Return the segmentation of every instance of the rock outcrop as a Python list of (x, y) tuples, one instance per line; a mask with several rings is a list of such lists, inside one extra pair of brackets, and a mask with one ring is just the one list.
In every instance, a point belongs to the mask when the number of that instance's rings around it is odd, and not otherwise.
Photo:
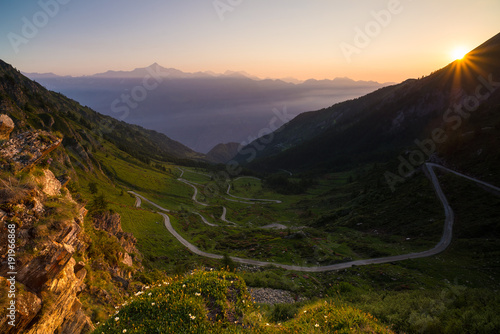
[(10, 134), (13, 131), (14, 127), (14, 123), (12, 119), (8, 116), (4, 114), (3, 114), (1, 115), (0, 116), (0, 140), (9, 140)]
[[(78, 295), (85, 287), (84, 280), (87, 273), (84, 262), (77, 263), (73, 257), (76, 252), (85, 250), (88, 246), (83, 237), (83, 217), (87, 210), (78, 207), (68, 192), (66, 196), (61, 196), (61, 186), (51, 171), (45, 169), (42, 175), (36, 178), (39, 187), (27, 186), (19, 183), (12, 185), (21, 189), (26, 188), (30, 190), (22, 192), (23, 197), (16, 197), (15, 203), (3, 202), (0, 218), (0, 262), (6, 263), (8, 226), (16, 225), (16, 259), (15, 263), (16, 299), (16, 311), (15, 326), (9, 325), (5, 307), (0, 307), (0, 333), (19, 333), (37, 334), (56, 333), (87, 333), (94, 328), (91, 321), (82, 311)], [(3, 265), (0, 268), (0, 290), (8, 286), (4, 281), (11, 276), (7, 267)], [(62, 218), (52, 219), (54, 207)], [(49, 197), (54, 206), (47, 207), (45, 203)]]
[[(104, 311), (99, 310), (98, 319), (105, 317), (101, 313), (109, 314), (127, 293), (131, 284), (135, 290), (137, 284), (131, 280), (133, 273), (140, 267), (141, 255), (136, 248), (137, 241), (132, 234), (122, 231), (120, 214), (108, 212), (93, 215), (92, 220), (101, 237), (105, 233), (105, 242), (110, 242), (112, 248), (106, 248), (107, 253), (95, 253), (95, 248), (89, 249), (96, 242), (94, 232), (85, 233), (83, 222), (88, 210), (73, 199), (71, 194), (49, 169), (35, 170), (27, 175), (18, 171), (29, 170), (60, 145), (63, 139), (44, 131), (29, 131), (14, 136), (0, 145), (0, 168), (5, 170), (0, 181), (0, 333), (15, 334), (21, 333), (34, 334), (56, 333), (61, 334), (86, 334), (95, 329), (88, 315), (90, 307), (93, 317), (95, 309), (89, 304), (82, 305), (79, 295), (83, 294), (94, 302), (103, 306)], [(8, 306), (12, 298), (8, 297), (11, 276), (14, 275), (16, 308), (14, 326), (10, 322)], [(111, 288), (91, 285), (99, 274), (99, 279), (111, 279)], [(15, 234), (15, 256), (8, 257), (9, 235)], [(61, 163), (56, 152), (52, 156), (55, 162)], [(9, 261), (14, 261), (13, 269), (8, 267)], [(8, 232), (11, 227), (15, 225), (15, 232)], [(86, 282), (87, 270), (92, 271)], [(50, 157), (44, 165), (50, 165)]]
[(121, 218), (119, 214), (106, 212), (101, 214), (96, 215), (93, 220), (95, 228), (106, 232), (117, 239), (117, 240), (126, 252), (119, 252), (118, 257), (120, 262), (129, 266), (133, 266), (133, 261), (130, 254), (134, 254), (139, 255), (139, 252), (136, 247), (137, 240), (132, 233), (128, 233), (123, 231), (121, 225)]
[(32, 166), (38, 162), (59, 146), (62, 142), (62, 139), (57, 137), (46, 131), (31, 131), (18, 134), (5, 143), (0, 148), (0, 159), (4, 168), (8, 166), (15, 171), (23, 170)]

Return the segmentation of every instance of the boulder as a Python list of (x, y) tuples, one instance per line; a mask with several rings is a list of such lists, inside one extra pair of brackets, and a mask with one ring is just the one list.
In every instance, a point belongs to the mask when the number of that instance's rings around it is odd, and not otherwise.
[(12, 119), (8, 116), (4, 114), (0, 114), (0, 140), (9, 140), (10, 136), (10, 133), (13, 131), (14, 127), (14, 123)]

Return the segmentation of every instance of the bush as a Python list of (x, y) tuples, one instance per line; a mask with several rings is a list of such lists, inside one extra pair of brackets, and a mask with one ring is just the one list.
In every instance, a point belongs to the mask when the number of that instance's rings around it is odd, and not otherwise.
[(271, 321), (276, 322), (286, 321), (290, 319), (294, 318), (298, 311), (298, 307), (294, 304), (275, 304), (271, 314)]
[(237, 275), (224, 271), (196, 271), (191, 274), (176, 280), (170, 279), (159, 284), (156, 287), (139, 292), (133, 300), (104, 324), (97, 328), (93, 333), (121, 333), (125, 331), (131, 333), (220, 333), (229, 325), (241, 320), (245, 310), (251, 307), (251, 301), (246, 288), (245, 282)]
[(95, 182), (89, 182), (88, 187), (91, 194), (96, 194), (98, 192), (97, 183)]
[(279, 174), (274, 174), (264, 179), (263, 186), (279, 193), (287, 195), (298, 194), (304, 193), (310, 186), (314, 185), (314, 180), (310, 179), (290, 180), (288, 176), (283, 175)]
[(23, 182), (13, 177), (9, 176), (4, 179), (0, 179), (0, 204), (8, 203), (15, 204), (19, 203), (25, 199), (28, 196), (29, 192), (35, 188), (34, 184), (28, 180)]
[(223, 254), (222, 265), (224, 270), (234, 271), (236, 266), (234, 262), (227, 253), (225, 253)]
[(391, 294), (372, 301), (363, 307), (373, 314), (388, 322), (392, 323), (395, 330), (413, 333), (500, 333), (500, 317), (498, 313), (498, 306), (500, 302), (500, 297), (485, 289), (470, 289), (460, 286), (452, 286), (441, 291), (433, 292), (414, 291)]
[(108, 203), (103, 193), (99, 195), (95, 196), (94, 197), (88, 206), (88, 208), (89, 212), (93, 215), (106, 211), (108, 207)]

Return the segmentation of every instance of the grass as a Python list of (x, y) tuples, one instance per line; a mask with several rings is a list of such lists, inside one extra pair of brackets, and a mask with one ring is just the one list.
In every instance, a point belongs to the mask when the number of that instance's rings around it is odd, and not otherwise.
[[(259, 181), (246, 178), (233, 181), (233, 194), (240, 197), (281, 199), (282, 204), (251, 205), (226, 201), (224, 183), (220, 189), (222, 196), (202, 197), (207, 191), (200, 186), (199, 200), (211, 204), (208, 208), (192, 204), (192, 187), (175, 180), (180, 174), (175, 165), (156, 161), (160, 168), (141, 162), (99, 138), (87, 139), (92, 124), (78, 117), (82, 126), (73, 124), (75, 131), (65, 131), (72, 121), (62, 122), (62, 117), (55, 117), (55, 127), (66, 133), (79, 133), (78, 138), (67, 138), (67, 144), (50, 154), (55, 159), (50, 168), (64, 174), (75, 165), (79, 173), (72, 180), (73, 194), (83, 203), (93, 198), (88, 182), (96, 182), (98, 192), (108, 200), (110, 208), (120, 213), (124, 230), (135, 234), (144, 257), (145, 270), (138, 269), (131, 280), (148, 282), (161, 275), (160, 270), (182, 273), (197, 267), (217, 267), (221, 263), (192, 255), (164, 229), (160, 216), (149, 211), (155, 209), (146, 203), (143, 209), (132, 208), (136, 200), (125, 192), (132, 189), (172, 211), (172, 223), (180, 233), (204, 250), (288, 263), (327, 264), (353, 259), (405, 253), (431, 248), (440, 239), (443, 223), (443, 210), (428, 180), (418, 173), (391, 193), (381, 182), (384, 168), (374, 164), (359, 166), (350, 171), (315, 175), (314, 185), (303, 194), (287, 196), (263, 187)], [(171, 287), (160, 286), (150, 295), (131, 301), (138, 308), (123, 308), (118, 320), (110, 319), (106, 332), (123, 332), (121, 324), (142, 326), (138, 332), (170, 331), (168, 325), (177, 332), (285, 332), (385, 331), (367, 312), (372, 313), (396, 330), (411, 333), (427, 332), (448, 333), (499, 333), (500, 327), (497, 312), (499, 308), (499, 198), (453, 175), (440, 175), (444, 189), (457, 216), (452, 243), (448, 249), (437, 256), (388, 264), (356, 267), (334, 272), (309, 274), (287, 271), (275, 267), (252, 268), (241, 274), (248, 285), (286, 289), (309, 299), (308, 305), (270, 309), (270, 313), (251, 306), (246, 309), (237, 303), (245, 297), (244, 282), (234, 274), (219, 272), (203, 277), (195, 275), (169, 280)], [(90, 260), (84, 254), (75, 256), (86, 260), (88, 269), (87, 285), (112, 300), (85, 292), (79, 295), (87, 311), (90, 304), (93, 320), (102, 320), (116, 301), (124, 302), (137, 285), (124, 292), (114, 281), (103, 260), (106, 254)], [(500, 178), (493, 167), (498, 165), (497, 146), (492, 144), (493, 135), (484, 136), (475, 148), (452, 156), (467, 170), (491, 180)], [(24, 212), (22, 206), (4, 207), (5, 202), (24, 202), (30, 195), (30, 189), (15, 185), (14, 192), (4, 182), (0, 196), (3, 210), (19, 215)], [(107, 251), (109, 264), (116, 264), (113, 255), (119, 247), (97, 231), (90, 237), (99, 252)], [(222, 206), (226, 206), (228, 219), (237, 223), (238, 227), (209, 227), (189, 212), (197, 210), (213, 223), (219, 223)], [(48, 213), (59, 219), (66, 219), (74, 208), (48, 200)], [(212, 184), (201, 169), (186, 168), (185, 179), (205, 185)], [(291, 230), (275, 231), (258, 228), (272, 222), (279, 222), (289, 226)], [(28, 123), (40, 128), (42, 120), (31, 110)], [(65, 162), (61, 150), (66, 150), (72, 159)], [(326, 316), (336, 320), (326, 325), (322, 323)], [(296, 233), (295, 227), (305, 227), (293, 238), (286, 238)], [(86, 147), (80, 153), (70, 147)], [(159, 317), (167, 325), (158, 328)], [(75, 109), (76, 105), (67, 104), (65, 110)], [(293, 175), (295, 180), (309, 175)], [(476, 112), (471, 119), (485, 114)], [(197, 320), (200, 327), (191, 327)], [(237, 283), (228, 283), (226, 277)], [(117, 270), (125, 269), (118, 264)]]
[(207, 184), (211, 181), (211, 177), (210, 176), (207, 172), (203, 171), (197, 171), (191, 168), (183, 167), (182, 166), (182, 170), (184, 170), (184, 174), (183, 174), (182, 178), (190, 182), (201, 184)]
[[(283, 200), (283, 204), (248, 204), (229, 201), (220, 198), (210, 201), (214, 205), (197, 211), (221, 227), (211, 227), (203, 224), (197, 215), (176, 214), (177, 220), (174, 226), (182, 236), (203, 250), (220, 254), (227, 251), (230, 255), (283, 263), (308, 265), (331, 264), (353, 259), (369, 258), (401, 254), (432, 248), (440, 238), (443, 224), (442, 209), (434, 194), (432, 186), (422, 175), (408, 181), (418, 192), (417, 196), (407, 191), (397, 195), (398, 201), (380, 191), (364, 192), (358, 188), (355, 196), (344, 195), (354, 190), (357, 184), (346, 183), (350, 175), (342, 172), (339, 176), (332, 174), (326, 176), (304, 195), (286, 196), (274, 194), (269, 190), (262, 189), (261, 181), (251, 178), (241, 178), (234, 181), (239, 197), (258, 197), (279, 198)], [(239, 227), (227, 227), (220, 219), (223, 204), (227, 209), (227, 219), (237, 223)], [(272, 223), (280, 223), (289, 226), (289, 230), (263, 230), (258, 228)], [(402, 209), (400, 198), (409, 197)], [(301, 235), (294, 228), (301, 228), (305, 234)], [(382, 202), (380, 206), (375, 200)]]
[[(154, 207), (143, 201), (142, 211), (129, 209), (135, 201), (133, 197), (122, 192), (133, 189), (162, 206), (172, 210), (174, 228), (185, 238), (203, 250), (220, 254), (228, 251), (229, 255), (282, 263), (307, 265), (332, 264), (348, 260), (400, 254), (429, 249), (439, 240), (442, 228), (442, 211), (429, 182), (423, 176), (407, 181), (419, 194), (402, 190), (395, 198), (377, 189), (366, 191), (360, 181), (352, 181), (354, 173), (331, 173), (319, 178), (306, 194), (284, 196), (262, 187), (261, 180), (245, 177), (234, 180), (231, 193), (241, 197), (279, 199), (283, 203), (251, 204), (229, 201), (221, 197), (204, 197), (204, 185), (210, 181), (203, 170), (183, 167), (184, 172), (183, 178), (198, 183), (198, 200), (210, 203), (208, 208), (194, 204), (191, 198), (193, 191), (192, 187), (176, 180), (181, 172), (174, 166), (168, 166), (165, 172), (153, 169), (122, 152), (115, 154), (103, 150), (95, 153), (107, 174), (118, 185), (114, 188), (109, 186), (109, 180), (97, 180), (98, 187), (114, 205), (113, 209), (124, 216), (124, 230), (134, 233), (139, 242), (139, 248), (146, 254), (145, 258), (158, 263), (159, 268), (171, 268), (170, 253), (180, 254), (181, 262), (187, 264), (201, 259), (191, 254), (169, 235), (162, 225), (161, 216), (154, 220), (160, 222), (153, 233), (148, 233), (146, 229), (133, 227), (129, 220), (140, 226), (147, 225), (150, 218), (140, 217), (147, 210), (156, 211)], [(259, 228), (274, 223), (287, 225), (289, 230), (263, 230)], [(221, 220), (222, 206), (227, 208), (226, 218), (240, 227), (229, 227)], [(207, 220), (221, 226), (213, 227), (204, 224), (199, 216), (187, 213), (195, 211), (201, 213)], [(300, 228), (305, 233), (301, 234), (295, 228)], [(409, 201), (400, 201), (407, 196)]]
[(144, 256), (144, 264), (150, 269), (154, 268), (173, 272), (176, 266), (182, 266), (188, 269), (197, 263), (204, 262), (198, 256), (193, 254), (189, 251), (172, 236), (166, 229), (164, 225), (162, 216), (141, 208), (119, 208), (122, 219), (122, 227), (125, 231), (133, 233), (138, 242), (137, 247)]
[[(227, 209), (227, 219), (236, 223), (242, 228), (211, 227), (202, 223), (199, 216), (173, 213), (177, 220), (173, 224), (185, 238), (196, 244), (203, 250), (216, 252), (227, 251), (232, 255), (289, 263), (331, 264), (348, 259), (365, 258), (398, 254), (429, 249), (439, 240), (443, 222), (442, 209), (434, 194), (431, 184), (421, 175), (407, 181), (408, 187), (398, 189), (398, 195), (387, 194), (384, 190), (365, 188), (362, 172), (329, 173), (317, 179), (315, 186), (302, 195), (283, 196), (263, 187), (260, 180), (244, 177), (233, 181), (232, 193), (237, 196), (280, 199), (283, 204), (247, 204), (225, 200), (221, 197), (203, 198), (203, 186), (199, 186), (198, 198), (211, 204), (208, 208), (196, 205), (191, 200), (193, 191), (191, 187), (176, 180), (180, 173), (175, 166), (169, 166), (166, 172), (155, 170), (122, 152), (113, 155), (104, 150), (95, 153), (102, 162), (103, 167), (119, 186), (113, 189), (106, 180), (97, 181), (100, 191), (104, 192), (111, 202), (119, 206), (114, 209), (127, 215), (125, 207), (133, 205), (134, 199), (122, 190), (133, 189), (161, 205), (178, 212), (197, 211), (212, 223), (226, 225), (220, 219), (223, 204)], [(210, 178), (201, 174), (207, 172), (183, 167), (185, 179), (206, 183)], [(290, 240), (286, 238), (295, 233), (293, 228), (306, 227), (307, 240)], [(291, 227), (287, 231), (262, 230), (258, 228), (272, 223), (279, 223)], [(166, 257), (171, 250), (159, 246), (160, 251), (151, 254), (152, 258)], [(134, 230), (126, 224), (126, 230), (139, 235), (138, 240), (147, 240), (147, 234)], [(156, 209), (144, 202), (142, 207), (151, 211)], [(205, 240), (204, 235), (211, 235), (210, 240)]]
[(372, 316), (352, 307), (338, 305), (326, 301), (304, 306), (289, 321), (275, 322), (267, 319), (252, 302), (244, 280), (238, 275), (225, 271), (196, 271), (183, 277), (170, 279), (159, 283), (151, 288), (136, 293), (135, 297), (125, 303), (119, 311), (102, 325), (97, 328), (94, 333), (234, 333), (392, 333), (382, 325)]

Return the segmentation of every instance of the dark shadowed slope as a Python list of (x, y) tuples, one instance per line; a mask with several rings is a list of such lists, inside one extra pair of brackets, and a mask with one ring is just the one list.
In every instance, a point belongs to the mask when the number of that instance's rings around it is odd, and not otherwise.
[(238, 153), (238, 149), (240, 145), (239, 143), (227, 143), (223, 144), (218, 144), (207, 153), (207, 158), (214, 162), (219, 163), (224, 163), (230, 160)]
[[(447, 145), (461, 136), (468, 128), (464, 125), (466, 120), (481, 128), (496, 127), (498, 120), (493, 114), (497, 107), (499, 99), (500, 65), (500, 33), (472, 51), (462, 60), (458, 60), (424, 78), (407, 80), (399, 84), (383, 88), (357, 99), (337, 104), (332, 107), (299, 115), (272, 135), (272, 140), (257, 140), (242, 149), (236, 160), (257, 169), (276, 170), (282, 168), (298, 170), (314, 167), (323, 168), (339, 168), (348, 167), (364, 161), (385, 160), (406, 147), (414, 145), (414, 140), (427, 138), (433, 129), (439, 127), (445, 130), (449, 139)], [(481, 111), (470, 117), (459, 111), (448, 111), (449, 108), (469, 102), (469, 108)]]

